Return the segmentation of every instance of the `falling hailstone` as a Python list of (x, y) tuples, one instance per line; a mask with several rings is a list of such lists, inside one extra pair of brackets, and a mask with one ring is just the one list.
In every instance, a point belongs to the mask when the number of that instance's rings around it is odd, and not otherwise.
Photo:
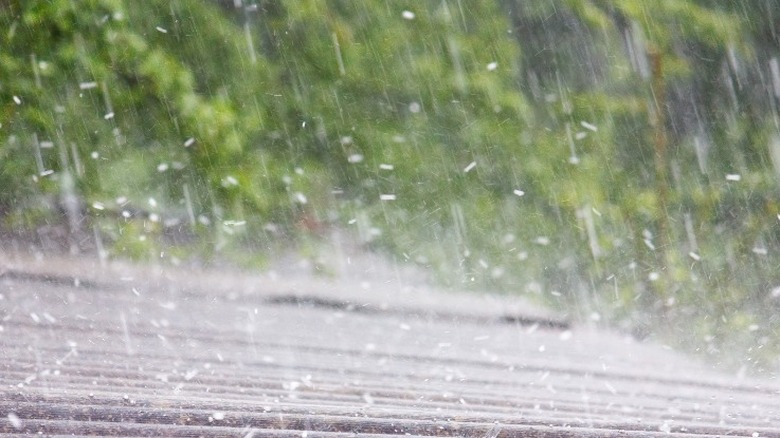
[(598, 130), (598, 128), (594, 125), (590, 123), (585, 121), (581, 121), (580, 123), (582, 127), (589, 130), (593, 132), (597, 132)]
[(729, 181), (740, 181), (741, 179), (741, 175), (737, 174), (727, 174), (726, 176), (726, 180)]
[(14, 412), (10, 412), (7, 416), (8, 421), (11, 425), (14, 428), (18, 430), (22, 428), (22, 423), (20, 419)]
[(464, 169), (464, 173), (467, 173), (474, 169), (476, 167), (476, 163), (477, 162), (473, 161), (467, 165)]
[(487, 70), (490, 71), (494, 71), (497, 69), (498, 63), (496, 62), (489, 62), (491, 63), (487, 64)]
[(550, 239), (546, 236), (539, 236), (533, 241), (537, 244), (542, 246), (546, 246), (550, 244)]
[(237, 179), (234, 176), (228, 175), (221, 181), (221, 185), (224, 187), (237, 186), (239, 183)]
[(761, 255), (763, 256), (768, 254), (768, 249), (764, 247), (754, 247), (753, 249), (752, 247), (752, 252), (757, 255)]
[(394, 194), (380, 194), (380, 200), (383, 201), (392, 201), (396, 200), (396, 195)]
[(416, 16), (414, 12), (406, 10), (405, 9), (402, 13), (402, 17), (407, 20), (411, 20), (415, 19)]
[(305, 204), (307, 203), (307, 199), (305, 195), (303, 193), (299, 192), (295, 192), (294, 195), (294, 199), (297, 203), (301, 204)]
[(525, 195), (525, 192), (521, 190), (517, 189), (516, 188), (513, 192), (516, 196), (521, 197)]

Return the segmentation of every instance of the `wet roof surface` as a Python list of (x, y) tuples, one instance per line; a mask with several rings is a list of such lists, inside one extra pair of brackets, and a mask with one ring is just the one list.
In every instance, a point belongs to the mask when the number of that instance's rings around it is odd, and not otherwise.
[(735, 378), (658, 345), (640, 343), (624, 336), (575, 325), (523, 303), (505, 298), (453, 295), (389, 284), (338, 283), (321, 280), (294, 281), (225, 273), (166, 272), (156, 268), (104, 267), (80, 260), (39, 261), (0, 257), (0, 432), (10, 434), (150, 436), (384, 436), (391, 435), (501, 437), (508, 436), (624, 436), (679, 435), (780, 436), (780, 386), (773, 381)]

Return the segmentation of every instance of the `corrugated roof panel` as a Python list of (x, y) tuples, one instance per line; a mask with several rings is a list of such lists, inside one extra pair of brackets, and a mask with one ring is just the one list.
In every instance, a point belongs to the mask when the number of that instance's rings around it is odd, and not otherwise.
[(138, 268), (122, 271), (102, 270), (73, 262), (47, 265), (5, 260), (5, 273), (0, 280), (0, 433), (13, 434), (148, 436), (442, 436), (506, 437), (511, 436), (699, 436), (703, 435), (780, 436), (780, 387), (772, 381), (742, 378), (720, 373), (667, 349), (603, 331), (567, 325), (566, 319), (516, 303), (512, 306), (478, 296), (445, 296), (398, 289), (389, 284), (377, 289), (322, 282), (279, 282), (260, 277), (170, 273)]

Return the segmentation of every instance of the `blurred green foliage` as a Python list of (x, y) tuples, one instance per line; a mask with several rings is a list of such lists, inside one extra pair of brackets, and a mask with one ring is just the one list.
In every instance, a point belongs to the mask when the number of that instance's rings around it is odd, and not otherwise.
[(72, 251), (89, 241), (113, 255), (144, 259), (159, 258), (161, 250), (176, 258), (254, 260), (296, 241), (306, 252), (313, 237), (332, 229), (353, 230), (363, 244), (387, 250), (436, 274), (446, 285), (530, 295), (583, 317), (613, 321), (640, 335), (662, 332), (696, 350), (738, 349), (748, 366), (777, 334), (776, 312), (780, 298), (779, 190), (780, 161), (778, 33), (774, 26), (780, 7), (776, 0), (728, 1), (560, 0), (546, 3), (515, 0), (436, 1), (261, 0), (257, 1), (152, 0), (138, 4), (125, 0), (1, 0), (0, 17), (0, 216), (7, 230), (60, 228)]

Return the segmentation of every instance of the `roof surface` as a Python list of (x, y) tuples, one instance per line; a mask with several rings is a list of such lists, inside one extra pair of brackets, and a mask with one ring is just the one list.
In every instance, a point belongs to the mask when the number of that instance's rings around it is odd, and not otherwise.
[(499, 437), (536, 436), (780, 436), (780, 386), (772, 381), (733, 377), (660, 346), (642, 343), (617, 334), (576, 325), (510, 298), (443, 293), (389, 282), (338, 282), (307, 278), (294, 280), (225, 272), (166, 271), (159, 268), (109, 265), (78, 259), (35, 259), (0, 256), (0, 434), (155, 436), (386, 436), (390, 435)]

